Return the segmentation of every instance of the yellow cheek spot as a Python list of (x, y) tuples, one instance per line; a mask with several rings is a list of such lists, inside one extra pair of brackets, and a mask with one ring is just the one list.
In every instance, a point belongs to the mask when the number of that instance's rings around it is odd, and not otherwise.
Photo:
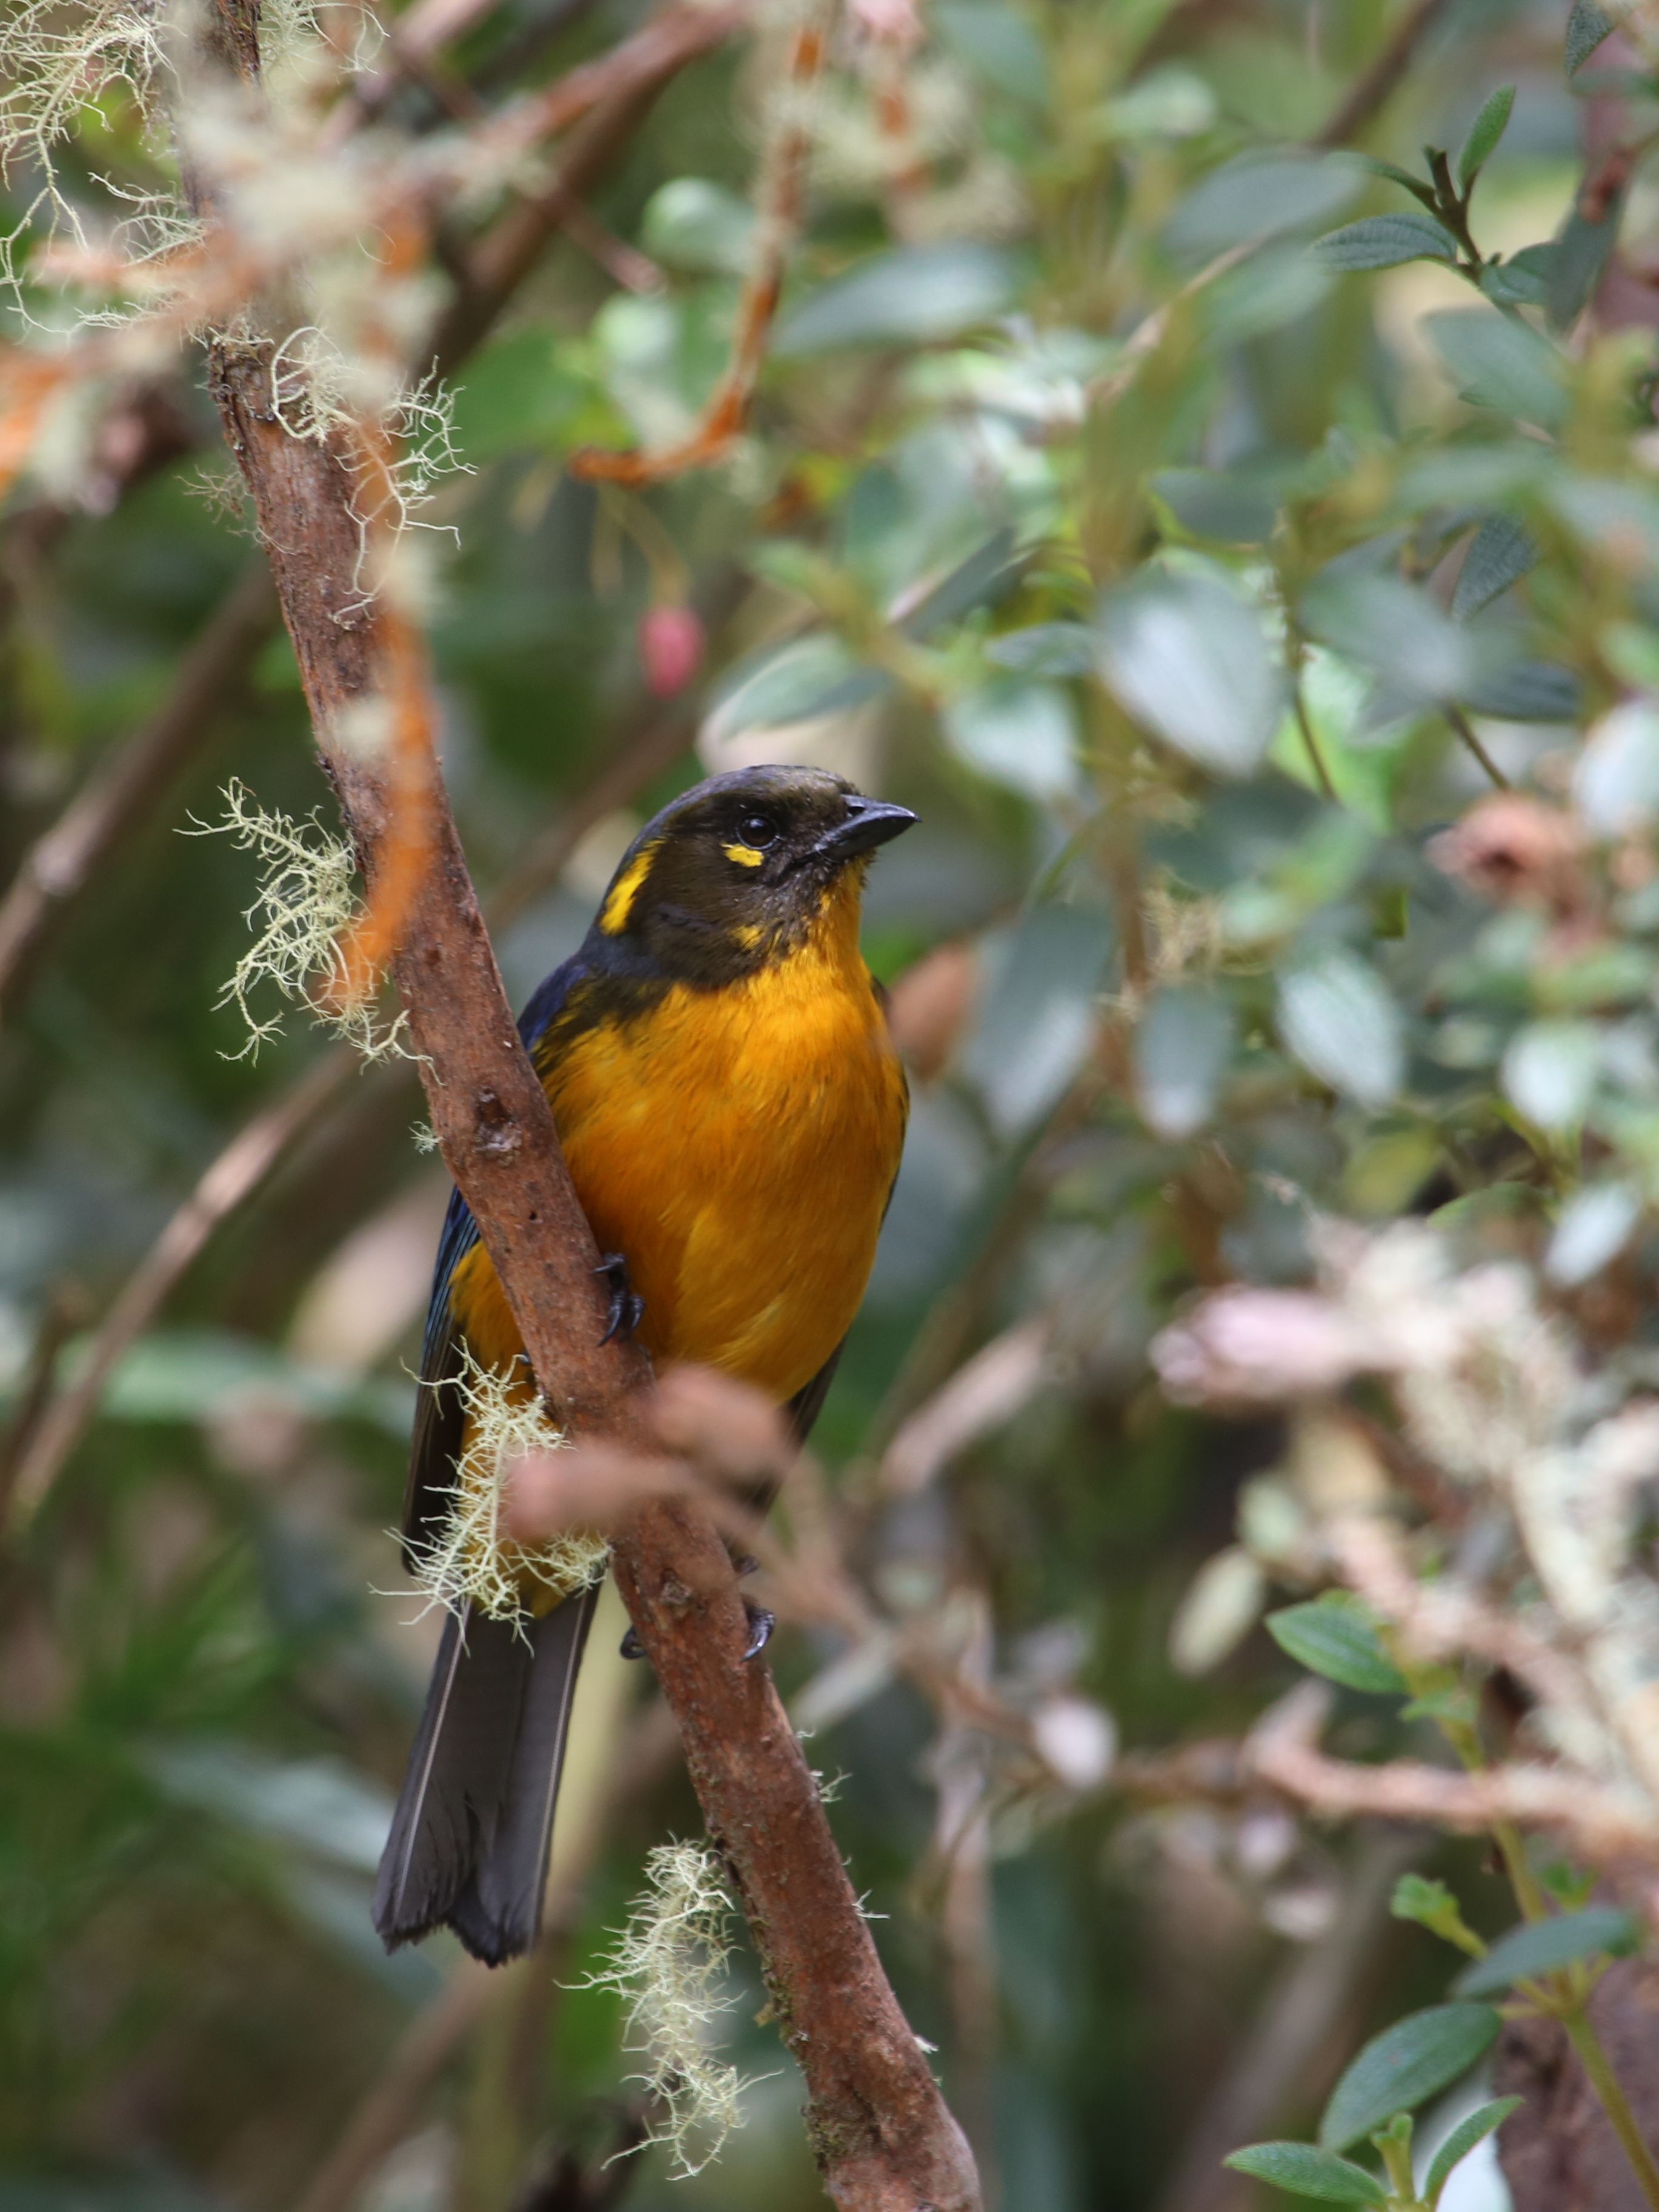
[(608, 892), (599, 918), (599, 927), (605, 934), (618, 935), (627, 927), (635, 900), (651, 867), (655, 844), (646, 847), (630, 864)]
[(733, 927), (731, 934), (733, 940), (744, 950), (754, 950), (761, 944), (763, 932), (758, 924), (740, 924)]
[(723, 846), (722, 850), (726, 857), (733, 863), (747, 868), (758, 868), (763, 865), (764, 856), (763, 852), (748, 845), (735, 843)]

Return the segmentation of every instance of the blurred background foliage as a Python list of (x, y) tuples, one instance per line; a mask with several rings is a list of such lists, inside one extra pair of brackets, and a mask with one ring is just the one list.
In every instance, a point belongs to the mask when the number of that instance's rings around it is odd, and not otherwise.
[[(901, 1617), (927, 1616), (1049, 1731), (1052, 1772), (1009, 1780), (879, 1654), (788, 1627), (774, 1647), (817, 1759), (844, 1776), (833, 1817), (919, 2031), (1012, 2212), (1218, 2212), (1251, 2200), (1216, 2161), (1237, 2141), (1305, 2126), (1346, 2057), (1444, 1979), (1427, 1938), (1386, 1919), (1396, 1841), (1235, 1808), (1138, 1804), (1108, 1773), (1109, 1752), (1237, 1733), (1296, 1671), (1256, 1624), (1269, 1592), (1307, 1595), (1285, 1544), (1282, 1427), (1171, 1408), (1147, 1359), (1153, 1334), (1197, 1287), (1304, 1279), (1314, 1209), (1367, 1219), (1463, 1208), (1528, 1254), (1593, 1336), (1639, 1334), (1642, 1224), (1659, 1175), (1658, 896), (1646, 833), (1659, 804), (1653, 199), (1644, 149), (1659, 122), (1635, 27), (1617, 57), (1564, 67), (1566, 0), (869, 0), (839, 31), (812, 110), (811, 191), (753, 420), (733, 459), (642, 495), (574, 480), (579, 445), (671, 444), (692, 428), (723, 362), (753, 222), (755, 148), (777, 96), (775, 33), (687, 68), (456, 376), (455, 453), (428, 520), (453, 531), (434, 629), (445, 760), (472, 866), (516, 916), (498, 937), (519, 999), (575, 945), (616, 858), (646, 814), (702, 772), (769, 758), (813, 759), (915, 807), (924, 823), (871, 880), (868, 955), (896, 999), (915, 1113), (876, 1276), (815, 1442), (833, 1476), (870, 1505), (859, 1566)], [(0, 2205), (46, 2209), (315, 2205), (331, 2148), (382, 2069), (470, 1988), (445, 1944), (381, 1956), (366, 1910), (377, 1851), (434, 1635), (394, 1593), (409, 1374), (447, 1178), (412, 1136), (414, 1083), (394, 1069), (338, 1085), (252, 1200), (226, 1221), (105, 1392), (94, 1424), (0, 1570)], [(0, 1035), (0, 1370), (14, 1474), (43, 1377), (71, 1373), (83, 1334), (237, 1128), (289, 1094), (325, 1048), (300, 1021), (248, 1056), (217, 1000), (246, 943), (252, 863), (222, 839), (180, 836), (234, 776), (268, 806), (326, 809), (287, 643), (273, 635), (210, 728), (9, 996)], [(606, 1620), (586, 1682), (556, 1871), (563, 1947), (475, 2008), (356, 2200), (374, 2212), (601, 2202), (558, 2161), (602, 2157), (629, 2125), (615, 1998), (575, 1987), (692, 1800)], [(78, 787), (167, 693), (182, 651), (254, 556), (200, 382), (187, 370), (143, 398), (168, 423), (165, 459), (137, 482), (46, 458), (3, 522), (0, 847), (16, 866)], [(817, 2201), (776, 2048), (747, 1978), (731, 2043), (750, 2121), (693, 2183), (647, 2153), (610, 2182), (642, 2212)], [(1474, 245), (1421, 257), (1311, 241), (1340, 225), (1414, 211), (1349, 144), (1421, 173), (1425, 142), (1455, 152), (1489, 94), (1516, 88), (1509, 128), (1480, 172)], [(629, 0), (507, 0), (483, 16), (444, 65), (486, 100), (587, 57), (641, 20)], [(1043, 1358), (935, 1479), (875, 1499), (874, 1468), (899, 1424), (979, 1348), (1028, 1322)], [(71, 191), (145, 182), (155, 161), (130, 104), (109, 96), (64, 158)], [(1347, 1695), (1334, 1739), (1354, 1757), (1397, 1746), (1389, 1711)], [(1475, 1849), (1423, 1843), (1416, 1863), (1461, 1866), (1471, 1913), (1505, 1917)], [(1343, 106), (1404, 26), (1420, 33), (1350, 128)], [(537, 840), (581, 821), (553, 881)], [(1311, 2046), (1296, 2045), (1290, 1996), (1318, 1998)], [(422, 88), (399, 95), (404, 128), (439, 111)], [(7, 228), (28, 209), (27, 167), (7, 186)], [(1461, 2202), (1502, 2203), (1490, 2164)]]

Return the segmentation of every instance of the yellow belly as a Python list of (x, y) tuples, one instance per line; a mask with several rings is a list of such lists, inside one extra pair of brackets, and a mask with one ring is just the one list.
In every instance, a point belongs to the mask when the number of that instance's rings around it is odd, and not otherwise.
[[(787, 959), (715, 993), (679, 988), (633, 1023), (603, 1024), (574, 1039), (544, 1078), (574, 1182), (603, 1250), (622, 1252), (646, 1308), (639, 1337), (657, 1362), (690, 1361), (724, 1369), (783, 1404), (817, 1375), (849, 1328), (866, 1287), (905, 1129), (906, 1087), (866, 971), (840, 932), (823, 933)], [(503, 1366), (521, 1346), (488, 1257), (479, 1247), (458, 1268), (451, 1306), (477, 1357), (487, 1365)]]

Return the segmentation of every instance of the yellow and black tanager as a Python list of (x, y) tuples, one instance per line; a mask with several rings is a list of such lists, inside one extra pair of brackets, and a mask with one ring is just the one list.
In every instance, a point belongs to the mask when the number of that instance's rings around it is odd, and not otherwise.
[[(520, 1026), (550, 1100), (570, 1172), (613, 1279), (612, 1326), (625, 1320), (655, 1360), (708, 1364), (764, 1390), (807, 1433), (866, 1285), (902, 1145), (908, 1098), (878, 991), (859, 950), (860, 904), (870, 855), (915, 819), (824, 771), (773, 766), (717, 775), (673, 801), (645, 828), (623, 858), (581, 949), (536, 991)], [(494, 1964), (527, 1950), (538, 1934), (554, 1807), (575, 1678), (596, 1597), (590, 1591), (532, 1603), (527, 1629), (471, 1610), (449, 1617), (378, 1880), (374, 1916), (389, 1948), (448, 1923), (472, 1954)], [(412, 1552), (441, 1524), (467, 1428), (458, 1380), (467, 1358), (501, 1374), (523, 1373), (523, 1345), (488, 1255), (459, 1191), (453, 1195), (436, 1260), (404, 1526)]]

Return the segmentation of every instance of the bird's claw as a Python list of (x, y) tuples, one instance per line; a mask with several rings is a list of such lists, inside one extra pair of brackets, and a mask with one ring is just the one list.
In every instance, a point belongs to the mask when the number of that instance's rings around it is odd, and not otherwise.
[(609, 1294), (608, 1324), (599, 1341), (601, 1347), (622, 1333), (632, 1338), (645, 1312), (645, 1301), (631, 1286), (625, 1257), (618, 1253), (604, 1255), (596, 1273), (605, 1280)]
[[(749, 1636), (742, 1656), (745, 1662), (753, 1660), (766, 1649), (776, 1626), (776, 1614), (744, 1600), (744, 1603)], [(620, 1645), (621, 1656), (626, 1660), (638, 1660), (646, 1657), (645, 1648), (635, 1626), (629, 1624)]]
[(776, 1617), (774, 1613), (744, 1600), (744, 1604), (750, 1635), (742, 1656), (746, 1661), (751, 1661), (761, 1654), (769, 1644), (776, 1625)]

